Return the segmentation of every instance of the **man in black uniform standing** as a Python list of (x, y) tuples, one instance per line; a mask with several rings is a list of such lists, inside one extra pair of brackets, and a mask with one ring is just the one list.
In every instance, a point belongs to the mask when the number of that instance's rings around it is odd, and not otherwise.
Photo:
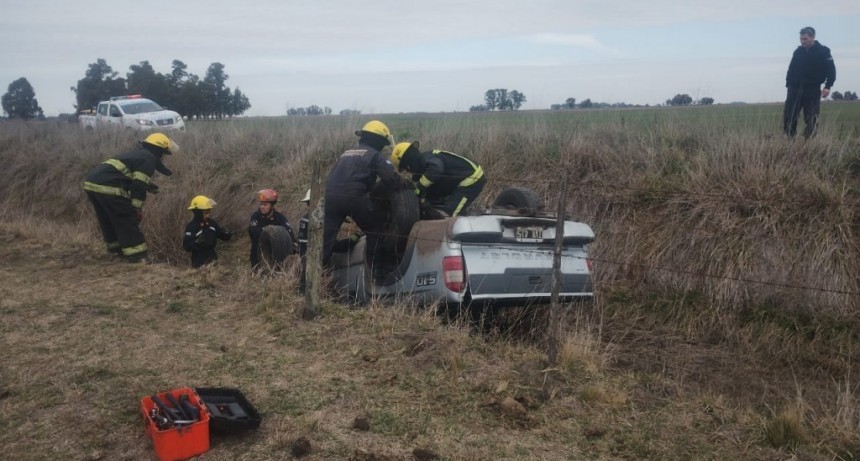
[(380, 121), (373, 120), (354, 133), (360, 138), (357, 146), (344, 152), (338, 159), (326, 178), (323, 235), (323, 265), (328, 267), (336, 241), (336, 237), (341, 225), (348, 215), (366, 235), (367, 254), (371, 260), (376, 253), (380, 235), (383, 229), (382, 220), (375, 212), (375, 208), (368, 194), (379, 178), (385, 187), (395, 189), (401, 186), (402, 179), (390, 162), (381, 152), (384, 148), (392, 143), (392, 136), (388, 127)]
[(148, 192), (157, 193), (157, 187), (152, 181), (152, 177), (156, 170), (167, 176), (173, 174), (162, 162), (162, 156), (177, 152), (178, 146), (163, 133), (152, 133), (140, 143), (140, 147), (107, 160), (92, 169), (87, 176), (83, 186), (94, 208), (105, 243), (109, 252), (120, 255), (129, 262), (145, 262), (148, 252), (144, 236), (139, 225), (142, 218), (142, 208)]
[[(793, 138), (796, 134), (799, 111), (803, 110), (805, 124), (804, 137), (808, 139), (815, 134), (820, 110), (820, 99), (828, 97), (836, 76), (835, 64), (829, 48), (820, 44), (815, 38), (815, 30), (811, 27), (804, 27), (800, 32), (800, 45), (794, 52), (788, 69), (786, 78), (787, 96), (784, 109), (783, 124), (784, 133)], [(824, 88), (820, 89), (823, 82)]]

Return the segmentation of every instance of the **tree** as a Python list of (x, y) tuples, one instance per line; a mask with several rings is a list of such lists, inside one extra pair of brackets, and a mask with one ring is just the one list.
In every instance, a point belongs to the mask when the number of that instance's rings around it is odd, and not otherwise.
[(499, 107), (499, 99), (497, 94), (498, 90), (496, 89), (490, 89), (485, 92), (485, 102), (484, 106), (490, 111), (494, 110)]
[(846, 91), (844, 94), (844, 100), (849, 101), (854, 101), (858, 100), (858, 97), (857, 92)]
[(172, 69), (171, 73), (168, 78), (169, 83), (172, 87), (177, 88), (181, 87), (182, 83), (189, 77), (187, 70), (187, 65), (183, 62), (179, 60), (172, 60)]
[(246, 95), (243, 94), (237, 86), (230, 98), (230, 102), (229, 109), (227, 113), (232, 116), (241, 115), (251, 107), (251, 105)]
[(676, 94), (671, 100), (667, 100), (667, 105), (678, 106), (683, 106), (690, 105), (693, 101), (691, 97), (687, 94)]
[(361, 114), (361, 111), (352, 109), (344, 109), (339, 112), (339, 115), (344, 116), (356, 116)]
[(576, 106), (576, 99), (572, 97), (568, 97), (565, 102), (565, 106), (569, 109), (574, 109)]
[(176, 96), (174, 102), (169, 103), (178, 113), (188, 116), (193, 116), (202, 117), (204, 113), (205, 100), (203, 95), (200, 91), (200, 86), (199, 77), (195, 75), (191, 75), (186, 81), (182, 82), (178, 88), (174, 89)]
[(25, 119), (40, 118), (44, 117), (42, 109), (38, 104), (33, 88), (26, 78), (22, 77), (9, 84), (7, 93), (2, 96), (2, 109), (7, 114), (10, 119), (18, 118)]
[(593, 104), (590, 98), (580, 102), (579, 107), (585, 109), (592, 108)]
[(229, 76), (224, 73), (225, 66), (222, 63), (216, 62), (210, 65), (203, 80), (198, 85), (203, 95), (204, 103), (204, 115), (214, 116), (220, 118), (230, 114), (230, 90), (226, 87), (225, 83)]
[(516, 90), (512, 90), (510, 94), (510, 100), (511, 102), (509, 106), (510, 110), (518, 110), (526, 100), (526, 96), (522, 93)]
[(487, 111), (490, 109), (485, 105), (474, 105), (476, 106), (471, 106), (469, 109), (470, 112), (482, 112)]
[(486, 107), (486, 110), (517, 110), (526, 100), (526, 96), (514, 89), (510, 92), (506, 89), (496, 88), (498, 89), (491, 89), (486, 91), (484, 96), (485, 104), (482, 106), (472, 106), (473, 108)]
[(844, 98), (843, 94), (838, 91), (834, 91), (831, 95), (831, 98), (834, 100), (843, 100)]
[(130, 65), (131, 72), (126, 74), (126, 79), (128, 92), (134, 94), (140, 94), (147, 98), (152, 99), (163, 104), (171, 103), (170, 81), (172, 76), (167, 76), (157, 73), (153, 68), (148, 61), (143, 61), (136, 65)]
[(510, 108), (511, 104), (510, 98), (507, 89), (496, 89), (496, 109), (502, 111), (500, 110), (505, 110)]
[(108, 65), (104, 59), (98, 59), (96, 63), (89, 64), (84, 78), (78, 81), (76, 86), (70, 88), (76, 95), (76, 105), (77, 113), (87, 109), (93, 108), (101, 101), (109, 99), (112, 96), (118, 96), (126, 94), (126, 84), (125, 79), (120, 78), (116, 78), (118, 74)]
[(699, 104), (702, 105), (711, 105), (714, 103), (714, 99), (710, 97), (704, 97), (700, 99)]

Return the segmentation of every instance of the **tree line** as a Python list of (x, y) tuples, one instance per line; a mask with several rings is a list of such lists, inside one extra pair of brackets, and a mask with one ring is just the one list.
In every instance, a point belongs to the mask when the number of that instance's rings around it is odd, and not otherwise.
[(507, 110), (511, 111), (518, 110), (526, 100), (526, 96), (522, 93), (516, 90), (498, 89), (490, 89), (485, 92), (484, 99), (484, 104), (471, 106), (469, 110), (474, 112), (499, 110), (500, 111)]
[(104, 59), (99, 59), (94, 63), (89, 64), (84, 76), (71, 89), (76, 95), (76, 113), (93, 108), (100, 102), (115, 96), (130, 94), (139, 94), (185, 116), (208, 117), (222, 118), (228, 116), (240, 115), (251, 107), (249, 100), (238, 87), (232, 91), (225, 83), (230, 78), (225, 72), (224, 64), (217, 62), (210, 64), (203, 78), (189, 72), (186, 64), (179, 60), (173, 60), (170, 74), (157, 73), (148, 61), (142, 61), (138, 64), (131, 65), (124, 79), (110, 67)]
[(649, 105), (630, 104), (623, 102), (612, 103), (602, 102), (593, 102), (590, 98), (577, 102), (576, 98), (570, 97), (566, 99), (564, 103), (553, 104), (549, 105), (551, 110), (570, 110), (578, 108), (583, 109), (593, 109), (616, 108), (648, 107)]
[(835, 100), (854, 101), (858, 100), (858, 96), (856, 92), (847, 91), (843, 94), (838, 91), (834, 91), (831, 95), (831, 99)]
[[(220, 117), (240, 115), (251, 107), (249, 100), (238, 87), (233, 91), (224, 84), (230, 77), (224, 72), (225, 66), (218, 62), (210, 64), (203, 79), (187, 71), (187, 66), (181, 61), (173, 59), (171, 72), (167, 74), (156, 73), (147, 60), (131, 66), (124, 79), (108, 65), (104, 59), (98, 59), (96, 63), (90, 63), (84, 77), (71, 89), (76, 95), (76, 114), (94, 107), (100, 102), (114, 96), (129, 94), (140, 94), (176, 111), (185, 116), (210, 117)], [(38, 104), (33, 87), (24, 76), (10, 83), (6, 92), (2, 97), (2, 110), (10, 118), (30, 119), (44, 117), (42, 108)], [(485, 91), (484, 104), (470, 107), (470, 111), (518, 110), (526, 100), (526, 96), (517, 90), (492, 89)], [(570, 97), (563, 103), (550, 105), (551, 110), (643, 107), (637, 104), (593, 102), (589, 99), (577, 102), (576, 98)], [(289, 108), (286, 115), (297, 116), (331, 115), (331, 107), (312, 105), (307, 107)], [(676, 94), (673, 98), (665, 100), (667, 106), (686, 106), (694, 103), (693, 99), (687, 94)], [(836, 101), (855, 101), (859, 98), (856, 92), (848, 91), (843, 92), (834, 91), (830, 97)], [(713, 105), (714, 98), (704, 97), (694, 102), (699, 105)], [(359, 110), (346, 109), (339, 111), (339, 115), (360, 115)]]

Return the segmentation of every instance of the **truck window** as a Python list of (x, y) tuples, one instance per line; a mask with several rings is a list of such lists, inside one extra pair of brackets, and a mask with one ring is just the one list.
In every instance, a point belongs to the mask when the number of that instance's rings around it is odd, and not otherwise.
[(99, 104), (98, 109), (98, 114), (105, 116), (107, 116), (108, 112), (108, 104)]
[(134, 102), (127, 102), (122, 105), (123, 109), (126, 114), (137, 114), (150, 112), (154, 112), (159, 111), (164, 109), (154, 102), (147, 100), (139, 100)]
[(111, 105), (110, 108), (110, 116), (113, 117), (120, 117), (123, 115), (122, 114), (117, 106)]

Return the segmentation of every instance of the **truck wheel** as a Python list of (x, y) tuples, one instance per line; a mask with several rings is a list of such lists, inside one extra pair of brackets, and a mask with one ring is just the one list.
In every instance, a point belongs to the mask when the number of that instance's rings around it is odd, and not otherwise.
[(292, 252), (293, 248), (293, 242), (287, 229), (281, 226), (266, 226), (262, 230), (259, 240), (259, 260), (262, 267), (273, 271), (282, 269), (283, 263)]
[(529, 189), (521, 187), (510, 187), (503, 190), (496, 198), (492, 206), (494, 208), (502, 208), (512, 210), (519, 210), (520, 214), (531, 216), (535, 215), (544, 208), (543, 202), (535, 192)]

